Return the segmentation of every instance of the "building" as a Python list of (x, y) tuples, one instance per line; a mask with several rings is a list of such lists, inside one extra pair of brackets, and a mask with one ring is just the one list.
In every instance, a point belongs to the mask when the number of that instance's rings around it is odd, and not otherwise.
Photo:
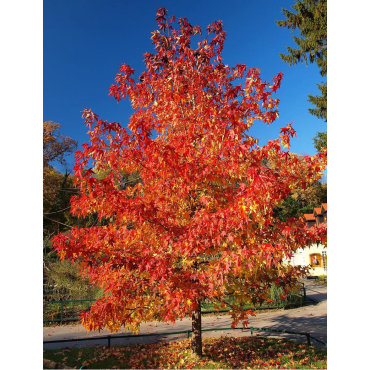
[[(305, 266), (311, 265), (311, 268), (308, 275), (314, 276), (327, 275), (327, 249), (323, 245), (319, 244), (315, 244), (304, 248), (298, 248), (289, 262), (294, 266), (300, 265)], [(314, 208), (314, 212), (311, 214), (304, 214), (305, 219), (309, 227), (323, 223), (327, 223), (327, 203), (323, 203), (320, 207)]]

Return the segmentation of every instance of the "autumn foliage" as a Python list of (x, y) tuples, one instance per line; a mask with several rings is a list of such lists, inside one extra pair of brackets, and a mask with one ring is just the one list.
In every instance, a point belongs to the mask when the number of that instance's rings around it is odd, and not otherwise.
[[(266, 291), (272, 283), (284, 287), (286, 294), (297, 285), (297, 279), (305, 273), (305, 269), (282, 263), (298, 248), (317, 242), (326, 243), (326, 228), (322, 225), (308, 229), (302, 219), (290, 218), (285, 223), (274, 217), (273, 209), (295, 190), (304, 188), (319, 179), (326, 164), (326, 152), (313, 156), (301, 157), (286, 151), (295, 132), (290, 124), (282, 128), (279, 137), (260, 147), (257, 139), (249, 135), (249, 129), (257, 120), (269, 124), (277, 119), (279, 99), (273, 97), (282, 82), (281, 72), (269, 83), (262, 81), (259, 70), (241, 64), (231, 67), (223, 63), (222, 52), (226, 35), (221, 20), (208, 25), (204, 39), (199, 26), (192, 26), (185, 17), (178, 20), (179, 30), (173, 28), (175, 17), (168, 18), (166, 9), (160, 8), (156, 18), (159, 28), (151, 37), (156, 52), (144, 54), (146, 70), (135, 80), (134, 69), (122, 64), (109, 94), (118, 101), (128, 97), (134, 110), (127, 131), (120, 123), (103, 121), (90, 109), (84, 109), (83, 117), (89, 130), (90, 142), (83, 145), (83, 152), (77, 152), (74, 174), (82, 196), (72, 198), (72, 214), (83, 217), (95, 212), (109, 221), (107, 226), (72, 229), (70, 237), (60, 235), (54, 238), (54, 244), (61, 257), (79, 261), (82, 270), (90, 276), (92, 282), (104, 288), (105, 293), (81, 319), (87, 330), (109, 329), (116, 332), (123, 325), (129, 330), (137, 330), (141, 322), (154, 320), (173, 321), (199, 310), (199, 302), (205, 299), (223, 303), (226, 296), (232, 294), (237, 298), (230, 308), (235, 325), (250, 314), (241, 308), (246, 302), (263, 303), (268, 297)], [(139, 173), (141, 181), (131, 185), (121, 173)], [(97, 172), (108, 173), (102, 180), (96, 177)]]

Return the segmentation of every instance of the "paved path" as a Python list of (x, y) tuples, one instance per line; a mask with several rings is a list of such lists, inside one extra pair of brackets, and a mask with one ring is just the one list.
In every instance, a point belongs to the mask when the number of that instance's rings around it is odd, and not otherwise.
[[(296, 309), (284, 310), (272, 312), (262, 313), (255, 317), (250, 318), (248, 326), (258, 328), (267, 327), (272, 329), (285, 330), (299, 332), (310, 332), (314, 337), (327, 342), (327, 314), (326, 287), (316, 285), (310, 281), (305, 281), (307, 289), (307, 297), (313, 301), (318, 302), (317, 304)], [(107, 344), (107, 340), (95, 340), (89, 341), (89, 338), (109, 335), (110, 333), (106, 330), (99, 332), (91, 332), (87, 336), (85, 329), (80, 325), (70, 325), (72, 326), (50, 327), (44, 327), (43, 332), (43, 341), (52, 340), (79, 338), (86, 338), (86, 341), (44, 344), (44, 349), (61, 348), (74, 346), (79, 347), (99, 345)], [(163, 333), (191, 330), (191, 318), (185, 318), (181, 321), (177, 321), (174, 325), (169, 323), (151, 322), (142, 324), (140, 333), (145, 334), (154, 333), (158, 336), (115, 339), (113, 333), (111, 343), (112, 345), (125, 344), (148, 343), (164, 340), (166, 341), (175, 340), (186, 337), (186, 334), (182, 335), (173, 335), (165, 336)], [(202, 318), (202, 329), (213, 329), (230, 327), (231, 323), (231, 316), (208, 316)], [(250, 335), (250, 333), (231, 329), (227, 331), (204, 332), (202, 337), (218, 337), (227, 335), (238, 336)], [(306, 341), (306, 337), (302, 336), (284, 335), (287, 337), (298, 340)], [(121, 331), (115, 335), (126, 335), (131, 333)], [(267, 335), (263, 332), (259, 332), (260, 335)], [(314, 340), (312, 344), (318, 344)]]
[(304, 282), (306, 288), (307, 296), (310, 300), (316, 303), (320, 302), (328, 300), (327, 299), (327, 286), (323, 285), (317, 284), (313, 280), (306, 279)]

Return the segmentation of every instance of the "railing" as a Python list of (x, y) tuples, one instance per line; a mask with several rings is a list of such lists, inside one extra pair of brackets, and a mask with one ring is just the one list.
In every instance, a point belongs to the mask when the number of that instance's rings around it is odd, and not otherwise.
[(81, 311), (90, 309), (92, 305), (96, 300), (94, 299), (85, 299), (81, 300), (54, 301), (52, 301), (43, 303), (43, 322), (58, 322), (63, 323), (63, 321), (75, 321), (79, 320), (79, 316)]
[[(111, 340), (114, 339), (145, 337), (156, 336), (166, 336), (173, 335), (186, 334), (189, 339), (192, 332), (190, 329), (185, 331), (174, 332), (160, 333), (147, 334), (129, 335), (109, 335), (97, 337), (82, 338), (68, 339), (59, 340), (43, 341), (43, 344), (54, 343), (77, 342), (84, 341), (103, 340), (107, 339), (107, 344), (110, 349), (111, 345)], [(263, 331), (268, 333), (272, 333), (289, 334), (296, 335), (305, 336), (307, 340), (307, 343), (310, 347), (312, 339), (326, 346), (327, 346), (327, 343), (313, 337), (310, 333), (306, 332), (297, 332), (285, 330), (281, 330), (268, 328), (257, 328), (253, 327), (245, 328), (234, 328), (226, 327), (228, 328), (223, 328), (201, 329), (202, 332), (216, 331), (235, 330), (240, 330), (244, 332), (250, 331), (252, 336), (254, 331)]]
[(327, 343), (322, 341), (318, 339), (313, 337), (310, 333), (302, 333), (284, 330), (273, 329), (267, 328), (257, 328), (252, 327), (248, 328), (251, 330), (251, 335), (253, 335), (253, 331), (259, 331), (274, 332), (290, 334), (298, 335), (302, 335), (306, 336), (308, 345), (310, 346), (311, 345), (311, 341), (312, 339), (318, 342), (327, 346)]
[[(84, 299), (82, 300), (52, 301), (46, 302), (43, 303), (43, 322), (58, 322), (62, 323), (66, 321), (78, 321), (79, 319), (80, 312), (89, 310), (96, 299)], [(274, 302), (257, 307), (256, 310), (261, 310), (278, 309), (292, 307), (300, 307), (306, 304), (307, 301), (306, 296), (306, 290), (303, 282), (300, 291), (296, 294), (292, 295), (285, 301)], [(206, 300), (201, 303), (201, 309), (203, 314), (212, 313), (218, 313), (229, 312), (231, 308), (215, 310), (212, 303)], [(235, 297), (231, 295), (228, 299), (228, 303), (232, 305), (234, 303)], [(245, 309), (256, 309), (252, 306), (247, 306), (246, 304)]]

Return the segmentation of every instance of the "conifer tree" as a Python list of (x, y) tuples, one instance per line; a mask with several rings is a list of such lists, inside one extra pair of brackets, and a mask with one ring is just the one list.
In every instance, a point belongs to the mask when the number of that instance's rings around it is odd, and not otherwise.
[[(286, 18), (285, 20), (276, 21), (278, 26), (294, 30), (299, 29), (301, 37), (293, 36), (293, 39), (299, 48), (287, 47), (288, 54), (279, 53), (283, 61), (289, 63), (290, 66), (295, 65), (299, 62), (307, 64), (316, 62), (320, 70), (321, 76), (325, 77), (327, 74), (327, 0), (297, 0), (292, 7), (295, 12), (292, 12), (286, 9), (281, 9)], [(310, 94), (308, 96), (308, 101), (316, 107), (307, 109), (311, 114), (319, 118), (327, 120), (327, 82), (318, 85), (321, 95), (314, 96)], [(321, 137), (323, 134), (326, 138), (326, 132), (319, 133), (315, 138)]]

